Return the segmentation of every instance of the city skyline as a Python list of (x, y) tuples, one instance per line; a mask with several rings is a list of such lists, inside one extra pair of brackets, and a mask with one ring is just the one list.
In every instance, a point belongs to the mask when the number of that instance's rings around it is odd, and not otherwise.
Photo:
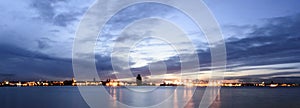
[[(231, 80), (252, 81), (258, 81), (266, 79), (300, 83), (300, 53), (300, 32), (298, 31), (300, 20), (300, 10), (298, 6), (299, 1), (294, 0), (273, 2), (272, 0), (260, 1), (243, 1), (231, 0), (225, 3), (220, 3), (215, 0), (205, 0), (205, 2), (219, 23), (222, 30), (225, 41), (227, 53), (227, 70), (224, 75), (225, 79)], [(9, 80), (61, 80), (68, 79), (73, 77), (72, 63), (72, 48), (75, 32), (84, 14), (88, 8), (94, 1), (93, 0), (83, 1), (78, 0), (74, 1), (29, 0), (16, 3), (12, 1), (3, 1), (7, 3), (0, 4), (3, 11), (0, 15), (2, 16), (0, 27), (0, 55), (1, 59), (0, 68), (0, 81)], [(97, 70), (101, 80), (113, 77), (120, 72), (113, 71), (110, 60), (111, 48), (115, 41), (125, 42), (133, 42), (134, 36), (145, 35), (151, 35), (137, 29), (133, 31), (125, 38), (118, 38), (113, 34), (121, 29), (119, 26), (123, 26), (136, 19), (154, 16), (161, 16), (176, 23), (185, 30), (188, 31), (188, 36), (196, 47), (200, 62), (200, 67), (196, 69), (184, 70), (189, 72), (184, 75), (180, 75), (180, 60), (174, 49), (168, 44), (161, 40), (149, 38), (142, 42), (137, 44), (132, 50), (129, 63), (134, 74), (140, 74), (145, 77), (149, 76), (149, 66), (158, 63), (163, 62), (167, 64), (168, 74), (151, 76), (152, 80), (167, 78), (174, 79), (185, 78), (196, 79), (207, 79), (210, 71), (210, 54), (208, 45), (204, 35), (192, 22), (187, 16), (177, 11), (165, 6), (161, 5), (150, 6), (149, 3), (137, 6), (129, 7), (121, 11), (108, 22), (102, 35), (99, 39), (95, 49)], [(149, 23), (138, 27), (153, 28), (162, 26), (160, 21), (153, 21)], [(187, 50), (185, 42), (179, 42), (181, 50)], [(139, 16), (134, 14), (138, 12), (142, 13)]]

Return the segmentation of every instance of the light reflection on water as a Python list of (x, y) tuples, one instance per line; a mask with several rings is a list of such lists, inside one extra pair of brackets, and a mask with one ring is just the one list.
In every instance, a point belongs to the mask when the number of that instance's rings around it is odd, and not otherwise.
[[(181, 87), (160, 87), (154, 90), (155, 91), (145, 92), (137, 92), (130, 89), (128, 89), (124, 87), (107, 87), (106, 89), (108, 92), (112, 97), (113, 101), (112, 106), (116, 107), (121, 106), (120, 104), (136, 107), (147, 107), (157, 105), (164, 105), (161, 103), (169, 103), (163, 106), (167, 107), (178, 108), (182, 108), (188, 101), (193, 95), (194, 90), (193, 88)], [(152, 89), (151, 87), (135, 87), (135, 89), (139, 89), (137, 88), (143, 89), (147, 88)]]
[[(81, 96), (77, 88), (75, 87), (7, 87), (0, 87), (0, 108), (88, 108), (87, 104)], [(211, 92), (218, 95), (215, 100), (209, 108), (277, 108), (300, 108), (300, 88), (268, 88), (246, 87), (245, 88), (241, 87), (242, 88), (223, 88), (217, 92)], [(162, 102), (166, 97), (170, 97), (170, 101), (165, 101), (169, 104), (164, 105), (164, 108), (198, 108), (204, 92), (205, 88), (197, 88), (195, 94), (192, 88), (183, 87), (176, 89), (173, 87), (161, 87), (155, 90), (158, 92), (140, 93), (136, 93), (122, 87), (114, 87), (116, 88), (107, 87), (106, 89), (108, 93), (110, 93), (112, 97), (110, 102), (111, 106), (109, 107), (118, 107), (120, 102), (127, 105), (134, 106), (148, 106)], [(94, 87), (87, 87), (87, 89), (90, 89), (90, 94), (95, 94), (97, 89)], [(104, 91), (100, 93), (106, 93)], [(185, 106), (184, 103), (188, 103)]]

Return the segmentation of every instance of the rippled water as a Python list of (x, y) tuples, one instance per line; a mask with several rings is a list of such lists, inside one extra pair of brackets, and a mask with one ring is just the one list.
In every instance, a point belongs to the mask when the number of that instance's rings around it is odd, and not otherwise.
[[(154, 88), (154, 91), (146, 91), (149, 89), (153, 89), (153, 87), (141, 87), (137, 90), (144, 90), (144, 92), (137, 92), (131, 89), (128, 89), (124, 87), (106, 87), (104, 91), (99, 91), (98, 87), (84, 87), (87, 92), (89, 99), (87, 100), (102, 104), (100, 103), (104, 101), (108, 101), (108, 106), (104, 105), (100, 107), (110, 107), (131, 106), (139, 107), (155, 105), (165, 102), (169, 104), (163, 106), (173, 108), (184, 106), (187, 108), (199, 107), (200, 102), (205, 88), (197, 88), (194, 93), (193, 88), (184, 87), (180, 87), (176, 89), (176, 87), (164, 87)], [(0, 108), (89, 108), (88, 104), (85, 101), (82, 97), (77, 87), (0, 87)], [(246, 87), (242, 87), (240, 88), (223, 88), (216, 94), (218, 95), (213, 103), (210, 107), (213, 108), (300, 108), (300, 88), (268, 88)], [(98, 93), (102, 94), (109, 93), (111, 97), (102, 97), (102, 100), (94, 100), (90, 97), (95, 97)], [(169, 99), (168, 102), (164, 100)]]

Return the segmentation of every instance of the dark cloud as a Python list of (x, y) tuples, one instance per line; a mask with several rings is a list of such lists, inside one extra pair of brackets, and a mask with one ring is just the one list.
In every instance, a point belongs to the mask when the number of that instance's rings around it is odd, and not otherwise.
[[(267, 23), (260, 27), (256, 26), (244, 26), (248, 28), (253, 27), (251, 32), (247, 33), (245, 38), (237, 39), (239, 38), (226, 40), (227, 58), (228, 65), (229, 71), (237, 72), (245, 70), (256, 70), (260, 69), (277, 70), (283, 70), (283, 72), (268, 74), (260, 75), (237, 77), (235, 78), (238, 79), (256, 78), (258, 79), (261, 77), (269, 77), (277, 75), (287, 75), (296, 74), (299, 72), (284, 72), (286, 70), (295, 69), (299, 68), (294, 66), (280, 67), (275, 67), (255, 68), (255, 66), (272, 65), (278, 64), (282, 65), (292, 63), (300, 63), (300, 33), (298, 29), (300, 28), (300, 14), (296, 15), (283, 17), (265, 19)], [(200, 70), (210, 70), (211, 58), (210, 50), (198, 50), (198, 54), (201, 65)], [(176, 65), (176, 61), (166, 60), (167, 64), (174, 64), (172, 65), (168, 65), (168, 68), (173, 68), (178, 69)], [(235, 69), (238, 67), (242, 67), (245, 66), (254, 66), (253, 68), (241, 69)], [(148, 68), (143, 67), (135, 70), (141, 71)]]
[(232, 41), (226, 43), (227, 49), (228, 61), (231, 63), (240, 63), (243, 65), (251, 66), (252, 65), (267, 65), (274, 64), (289, 63), (293, 63), (300, 62), (299, 56), (300, 54), (300, 42), (299, 44), (300, 36), (300, 32), (296, 29), (300, 28), (300, 15), (284, 17), (268, 19), (267, 24), (262, 27), (254, 29), (253, 33), (249, 33), (249, 37), (238, 40)]
[(6, 77), (1, 77), (0, 80), (8, 80), (6, 79), (15, 80), (30, 80), (37, 79), (35, 80), (43, 79), (47, 80), (56, 79), (62, 79), (69, 78), (74, 75), (72, 75), (71, 59), (56, 58), (37, 52), (35, 52), (11, 45), (0, 44), (0, 60), (1, 58), (0, 67), (1, 73), (5, 73)]
[[(255, 78), (260, 79), (261, 78), (270, 79), (277, 76), (284, 75), (289, 75), (300, 74), (300, 71), (295, 71), (293, 72), (280, 72), (265, 74), (251, 75), (250, 75), (238, 77), (234, 77), (231, 79), (250, 79), (248, 78), (255, 79)], [(232, 78), (227, 78), (230, 79)]]
[[(287, 77), (278, 77), (262, 78), (258, 77), (254, 78), (248, 77), (239, 78), (239, 81), (244, 82), (254, 82), (259, 83), (263, 82), (267, 83), (271, 83), (272, 80), (274, 83), (298, 83), (299, 85), (300, 81), (300, 77), (294, 76), (289, 76)], [(229, 80), (232, 79), (230, 78), (225, 78)], [(238, 78), (231, 78), (233, 79), (237, 79)]]
[(55, 41), (54, 41), (48, 38), (44, 37), (45, 38), (41, 38), (37, 40), (38, 48), (41, 49), (46, 49), (50, 47), (52, 46), (49, 44), (53, 44), (57, 42)]
[(98, 73), (98, 74), (100, 78), (100, 79), (104, 79), (113, 77), (112, 72), (113, 74), (113, 70), (111, 62), (111, 57), (107, 56), (97, 55), (95, 56), (96, 62), (96, 66)]
[[(53, 24), (58, 26), (62, 26), (64, 27), (69, 25), (73, 22), (78, 20), (78, 17), (83, 15), (87, 8), (86, 6), (84, 9), (80, 10), (72, 8), (66, 9), (64, 9), (69, 11), (65, 12), (58, 12), (56, 11), (61, 9), (55, 4), (62, 3), (68, 4), (71, 1), (63, 0), (33, 0), (31, 6), (36, 9), (36, 10), (39, 14), (39, 15), (38, 19), (42, 19), (42, 20)], [(63, 7), (66, 8), (68, 7)]]
[(32, 0), (32, 2), (31, 6), (37, 9), (38, 13), (40, 14), (40, 18), (45, 19), (43, 20), (51, 21), (55, 15), (56, 14), (54, 9), (53, 4), (59, 2), (58, 0), (42, 0), (44, 1), (36, 0)]
[[(248, 70), (257, 70), (261, 69), (276, 70), (283, 70), (283, 72), (275, 72), (271, 74), (262, 74), (265, 72), (261, 71), (261, 75), (251, 75), (251, 72), (247, 76), (228, 78), (231, 79), (242, 79), (246, 81), (256, 81), (263, 77), (270, 77), (278, 75), (286, 75), (299, 74), (299, 72), (285, 72), (286, 70), (295, 69), (300, 69), (294, 66), (280, 67), (264, 67), (258, 68), (260, 67), (255, 68), (255, 66), (271, 65), (275, 64), (279, 65), (283, 65), (291, 63), (300, 63), (300, 33), (298, 29), (300, 28), (300, 14), (295, 15), (275, 18), (265, 19), (266, 22), (262, 27), (252, 26), (252, 32), (246, 34), (247, 36), (241, 39), (230, 39), (226, 40), (227, 58), (228, 67), (230, 72), (236, 72)], [(248, 66), (253, 66), (253, 68), (239, 69), (237, 67), (246, 67)], [(206, 55), (201, 55), (205, 58), (210, 56)], [(202, 54), (207, 52), (201, 52), (198, 54)], [(246, 28), (251, 27), (250, 25)]]
[[(166, 17), (171, 15), (172, 11), (174, 12), (173, 8), (169, 6), (156, 3), (142, 3), (132, 6), (130, 6), (122, 10), (117, 13), (116, 14), (111, 20), (109, 24), (124, 24), (128, 25), (127, 24), (126, 22), (132, 22), (138, 19), (140, 19), (145, 18), (158, 16), (159, 17), (163, 16)], [(174, 13), (173, 15), (175, 15)]]
[[(102, 39), (105, 38), (104, 41), (108, 41), (106, 40), (111, 39), (116, 36), (114, 35), (112, 35), (111, 31), (114, 31), (121, 30), (129, 24), (130, 24), (135, 21), (145, 18), (156, 17), (161, 17), (166, 18), (171, 16), (175, 16), (178, 12), (177, 13), (175, 12), (174, 14), (174, 11), (172, 7), (156, 3), (141, 3), (136, 5), (127, 7), (128, 8), (123, 9), (118, 12), (107, 22), (102, 31), (102, 35), (104, 36), (101, 36)], [(116, 40), (117, 41), (119, 42), (128, 41), (137, 37), (135, 36), (124, 36), (126, 37), (121, 37)], [(155, 22), (152, 23), (155, 24)]]
[(71, 22), (75, 21), (79, 18), (76, 17), (80, 15), (83, 13), (68, 13), (64, 14), (60, 14), (54, 17), (54, 24), (60, 26), (66, 26)]
[(259, 70), (257, 69), (266, 70), (287, 70), (296, 69), (300, 69), (296, 67), (274, 67), (276, 66), (270, 67), (255, 67), (240, 69), (236, 69), (235, 68), (235, 67), (239, 67), (240, 66), (232, 66), (229, 68), (234, 68), (235, 69), (232, 69), (230, 69), (227, 71), (234, 72), (246, 71), (253, 70)]

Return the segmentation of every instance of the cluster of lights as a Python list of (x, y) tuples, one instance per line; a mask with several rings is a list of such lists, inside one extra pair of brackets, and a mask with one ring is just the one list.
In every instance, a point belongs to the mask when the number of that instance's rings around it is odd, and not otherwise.
[(105, 84), (107, 85), (105, 86), (123, 86), (126, 85), (122, 82), (118, 81), (113, 81)]
[[(183, 82), (179, 80), (165, 80), (163, 82), (165, 83), (161, 84), (157, 83), (142, 84), (145, 86), (185, 86), (190, 87), (194, 86), (205, 87), (215, 86), (230, 87), (250, 86), (263, 87), (291, 87), (300, 86), (297, 84), (291, 84), (281, 83), (273, 84), (275, 83), (266, 84), (265, 82), (259, 83), (242, 83), (238, 82), (222, 81), (209, 81), (211, 82), (200, 81), (184, 80)], [(136, 86), (138, 85), (134, 82), (130, 83), (131, 82), (113, 81), (109, 81), (105, 83), (101, 81), (77, 81), (77, 83), (75, 79), (71, 79), (73, 80), (65, 81), (61, 81), (33, 82), (35, 81), (27, 82), (22, 82), (24, 83), (18, 82), (13, 82), (5, 81), (1, 83), (0, 82), (0, 86), (62, 86), (66, 85), (79, 86), (96, 86), (100, 85), (111, 86)]]

